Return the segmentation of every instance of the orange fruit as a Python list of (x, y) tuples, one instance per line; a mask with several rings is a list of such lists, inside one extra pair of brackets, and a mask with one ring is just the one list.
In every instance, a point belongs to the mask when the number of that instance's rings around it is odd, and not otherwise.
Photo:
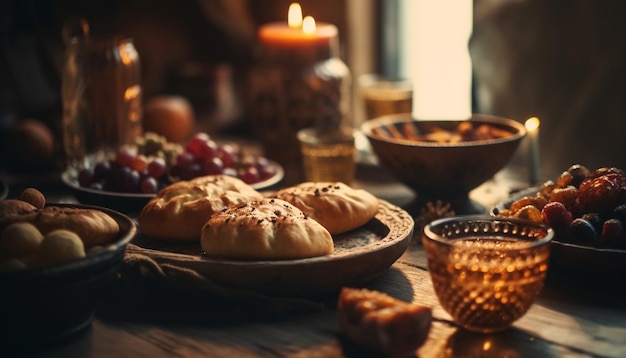
[(55, 139), (51, 129), (44, 123), (37, 119), (30, 118), (17, 121), (10, 128), (8, 138), (8, 150), (13, 153), (14, 159), (17, 163), (26, 166), (32, 165), (37, 166), (46, 165), (52, 158), (54, 153)]
[(167, 95), (161, 95), (152, 98), (146, 102), (144, 109), (143, 124), (143, 128), (144, 132), (153, 132), (161, 135), (171, 142), (182, 142), (188, 139), (192, 133), (195, 127), (195, 114), (191, 103), (185, 98), (181, 96)]

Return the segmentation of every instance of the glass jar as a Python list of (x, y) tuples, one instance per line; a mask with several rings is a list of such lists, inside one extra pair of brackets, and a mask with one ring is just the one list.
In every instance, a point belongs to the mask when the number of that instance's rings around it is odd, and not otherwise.
[(139, 56), (131, 39), (116, 36), (100, 38), (83, 35), (67, 39), (64, 68), (62, 73), (63, 129), (64, 146), (68, 167), (75, 175), (82, 168), (93, 167), (95, 163), (113, 157), (122, 145), (134, 143), (136, 137), (142, 134), (142, 118), (143, 114), (140, 66)]
[(311, 44), (293, 42), (287, 43), (261, 41), (259, 62), (252, 71), (250, 79), (250, 114), (254, 131), (263, 148), (266, 157), (278, 161), (285, 169), (285, 183), (296, 183), (302, 181), (303, 177), (300, 148), (296, 133), (301, 129), (315, 127), (319, 132), (335, 131), (344, 126), (352, 126), (350, 115), (351, 101), (351, 75), (347, 65), (338, 57), (339, 47), (335, 28), (335, 33)]

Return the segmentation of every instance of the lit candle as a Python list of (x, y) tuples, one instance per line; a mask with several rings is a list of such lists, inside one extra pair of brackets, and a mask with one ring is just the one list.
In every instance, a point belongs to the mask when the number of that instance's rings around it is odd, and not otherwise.
[(289, 8), (287, 22), (274, 22), (262, 25), (258, 31), (258, 36), (263, 52), (264, 57), (268, 59), (290, 61), (317, 61), (338, 56), (338, 31), (336, 26), (328, 23), (316, 23), (314, 18), (310, 16), (303, 17), (301, 8), (298, 3), (292, 3)]
[(537, 185), (540, 179), (540, 175), (539, 173), (540, 169), (539, 150), (539, 130), (540, 122), (537, 117), (532, 117), (525, 121), (525, 126), (527, 131), (529, 151), (529, 185), (533, 186)]

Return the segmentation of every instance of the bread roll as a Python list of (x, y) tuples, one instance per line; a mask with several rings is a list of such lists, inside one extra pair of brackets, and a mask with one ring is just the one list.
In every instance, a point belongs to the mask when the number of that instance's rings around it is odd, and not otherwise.
[(376, 214), (378, 210), (378, 199), (370, 193), (361, 189), (355, 189), (341, 182), (332, 183), (328, 182), (306, 182), (294, 186), (282, 189), (275, 193), (275, 197), (286, 201), (297, 207), (306, 214), (320, 223), (333, 235), (343, 233), (361, 226), (371, 220)]
[(203, 225), (213, 214), (234, 205), (251, 201), (263, 199), (263, 195), (238, 178), (224, 175), (198, 177), (188, 181), (180, 181), (166, 187), (157, 193), (155, 197), (146, 204), (138, 217), (138, 221), (141, 233), (150, 237), (163, 240), (194, 242), (200, 241), (200, 233)]
[(95, 245), (109, 242), (116, 238), (120, 230), (118, 222), (107, 214), (101, 211), (93, 209), (66, 207), (48, 206), (41, 209), (19, 214), (8, 216), (0, 219), (0, 230), (15, 222), (25, 222), (33, 224), (44, 236), (50, 232), (59, 229), (65, 229), (76, 233), (83, 241), (85, 245)]
[(296, 259), (328, 255), (332, 253), (334, 249), (333, 239), (329, 232), (320, 224), (306, 215), (296, 207), (280, 199), (264, 199), (235, 206), (215, 214), (207, 221), (202, 230), (201, 245), (207, 256), (232, 259), (274, 260), (281, 259)]

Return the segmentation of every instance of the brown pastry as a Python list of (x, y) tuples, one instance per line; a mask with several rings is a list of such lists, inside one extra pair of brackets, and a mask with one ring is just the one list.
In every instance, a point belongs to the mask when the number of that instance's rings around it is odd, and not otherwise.
[(328, 231), (316, 221), (310, 218), (297, 208), (281, 199), (265, 199), (235, 206), (215, 214), (207, 221), (202, 230), (201, 239), (201, 246), (208, 256), (213, 257), (237, 259), (295, 259), (329, 255), (334, 251), (334, 245), (332, 237)]
[(21, 215), (33, 212), (38, 208), (25, 201), (16, 199), (6, 199), (4, 200), (0, 200), (0, 220), (6, 217), (9, 217), (15, 215)]
[(9, 225), (16, 222), (27, 222), (33, 224), (44, 236), (48, 233), (57, 229), (65, 229), (76, 233), (83, 241), (86, 246), (101, 244), (109, 242), (116, 238), (119, 232), (119, 224), (111, 216), (101, 211), (92, 209), (65, 207), (49, 206), (44, 208), (24, 213), (6, 216), (0, 220), (0, 232)]
[(409, 356), (414, 356), (416, 351), (424, 342), (428, 336), (432, 321), (432, 308), (399, 300), (381, 292), (371, 290), (343, 287), (340, 294), (337, 307), (340, 329), (345, 335), (358, 344), (372, 348), (392, 357)]
[(356, 189), (340, 182), (335, 183), (323, 182), (305, 182), (292, 187), (279, 190), (274, 196), (290, 203), (297, 207), (306, 214), (322, 224), (333, 235), (349, 231), (365, 224), (375, 216), (378, 210), (378, 199), (370, 193), (362, 189)]
[(157, 193), (155, 197), (146, 204), (140, 213), (138, 221), (142, 234), (153, 238), (174, 241), (199, 241), (201, 229), (204, 224), (214, 213), (234, 205), (255, 200), (263, 199), (263, 195), (247, 184), (237, 178), (223, 175), (199, 177), (188, 181), (180, 181), (170, 185)]

